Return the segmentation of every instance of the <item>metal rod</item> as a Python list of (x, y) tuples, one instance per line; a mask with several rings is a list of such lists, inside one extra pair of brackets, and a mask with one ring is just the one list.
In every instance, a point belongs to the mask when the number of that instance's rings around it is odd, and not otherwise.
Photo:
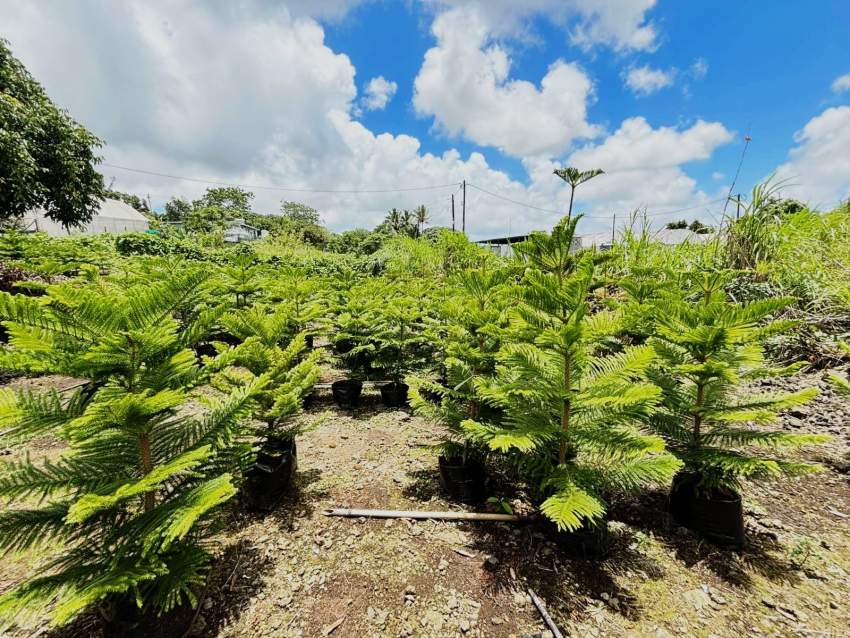
[(522, 520), (519, 516), (506, 514), (469, 512), (437, 511), (415, 511), (395, 510), (334, 508), (324, 510), (323, 515), (328, 516), (379, 518), (433, 519), (444, 520), (462, 520), (508, 522), (518, 522)]

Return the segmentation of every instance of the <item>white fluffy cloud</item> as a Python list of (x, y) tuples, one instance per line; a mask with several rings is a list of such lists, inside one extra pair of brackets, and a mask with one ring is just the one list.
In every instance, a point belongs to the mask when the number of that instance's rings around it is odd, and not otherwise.
[(587, 106), (593, 95), (592, 81), (577, 65), (558, 60), (551, 64), (539, 87), (530, 82), (509, 78), (511, 62), (508, 52), (500, 45), (489, 40), (488, 28), (479, 10), (470, 6), (443, 12), (435, 19), (432, 30), (437, 40), (436, 46), (427, 51), (423, 64), (415, 81), (414, 106), (421, 116), (433, 115), (437, 126), (452, 136), (462, 136), (482, 146), (493, 146), (513, 156), (554, 155), (564, 151), (574, 139), (594, 137), (600, 129), (587, 122)]
[(808, 122), (795, 136), (796, 146), (790, 151), (788, 161), (777, 168), (776, 179), (784, 183), (782, 190), (784, 195), (795, 197), (817, 207), (830, 207), (850, 197), (850, 106), (841, 106), (828, 109)]
[[(599, 143), (589, 144), (573, 152), (566, 160), (566, 164), (584, 169), (603, 168), (606, 174), (582, 185), (577, 193), (583, 209), (592, 215), (622, 214), (639, 208), (648, 207), (652, 213), (701, 204), (709, 201), (710, 196), (698, 189), (696, 181), (685, 173), (682, 166), (692, 162), (708, 159), (717, 148), (730, 142), (733, 136), (722, 124), (700, 120), (687, 128), (660, 127), (654, 129), (643, 117), (634, 117), (624, 121), (616, 131)], [(531, 169), (541, 183), (552, 165), (541, 164)]]
[(648, 65), (644, 65), (639, 67), (631, 67), (624, 74), (624, 80), (627, 87), (635, 93), (642, 96), (647, 96), (673, 84), (676, 71), (670, 70), (654, 69)]
[(366, 110), (380, 110), (384, 109), (395, 94), (397, 90), (398, 86), (396, 82), (387, 80), (382, 76), (378, 76), (371, 79), (367, 84), (365, 88), (364, 95), (361, 101), (362, 107)]
[(508, 35), (517, 36), (528, 35), (529, 23), (534, 17), (541, 16), (565, 27), (573, 43), (586, 48), (604, 44), (617, 51), (632, 50), (651, 50), (655, 48), (658, 34), (654, 25), (647, 17), (647, 13), (655, 6), (657, 0), (524, 0), (520, 2), (513, 0), (423, 0), (439, 11), (454, 8), (472, 9), (483, 15), (489, 32), (493, 35)]
[(836, 93), (840, 93), (850, 91), (850, 73), (848, 73), (843, 75), (836, 78), (833, 82), (831, 86), (832, 91)]
[[(56, 101), (107, 141), (102, 153), (107, 163), (249, 186), (256, 194), (255, 209), (266, 212), (277, 210), (280, 199), (295, 199), (317, 207), (331, 228), (373, 227), (390, 207), (429, 206), (435, 224), (450, 224), (449, 202), (456, 185), (434, 190), (397, 191), (393, 189), (467, 182), (467, 226), (472, 237), (550, 227), (560, 214), (531, 210), (487, 195), (472, 184), (505, 197), (545, 209), (564, 210), (569, 190), (551, 173), (555, 165), (543, 155), (522, 159), (529, 175), (526, 184), (491, 166), (480, 152), (462, 156), (454, 149), (438, 155), (423, 152), (419, 139), (408, 135), (373, 132), (354, 119), (357, 96), (354, 67), (348, 57), (328, 48), (322, 27), (309, 15), (311, 3), (277, 4), (247, 0), (237, 5), (186, 0), (176, 3), (137, 0), (120, 3), (45, 1), (37, 3), (0, 3), (0, 23), (14, 50)], [(578, 196), (582, 208), (597, 214), (619, 213), (641, 203), (686, 205), (705, 197), (679, 165), (708, 155), (722, 135), (718, 125), (699, 123), (686, 130), (654, 129), (642, 120), (630, 120), (610, 137), (576, 151), (566, 160), (582, 167), (600, 166), (612, 173), (584, 186)], [(598, 135), (598, 130), (586, 122), (584, 110), (592, 92), (590, 81), (576, 66), (556, 61), (540, 85), (509, 80), (507, 51), (487, 41), (487, 26), (471, 48), (452, 40), (485, 77), (465, 99), (489, 99), (522, 111), (514, 115), (487, 111), (486, 103), (477, 103), (492, 126), (517, 127), (531, 139), (530, 143), (512, 133), (491, 143), (529, 154), (565, 148), (570, 140)], [(156, 207), (174, 195), (197, 198), (207, 184), (102, 168), (117, 189), (150, 195)], [(619, 153), (652, 160), (659, 177), (618, 164)], [(338, 17), (357, 2), (327, 1), (318, 6), (324, 16)], [(282, 191), (281, 185), (297, 189), (369, 190), (359, 194)], [(522, 118), (534, 117), (547, 136), (535, 136)], [(453, 122), (466, 136), (468, 121)]]

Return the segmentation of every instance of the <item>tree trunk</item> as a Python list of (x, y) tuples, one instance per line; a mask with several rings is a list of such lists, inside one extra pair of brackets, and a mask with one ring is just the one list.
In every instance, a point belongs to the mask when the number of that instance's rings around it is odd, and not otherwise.
[[(147, 435), (142, 435), (140, 439), (140, 446), (142, 461), (142, 469), (145, 476), (152, 471), (153, 467), (150, 441)], [(155, 496), (154, 492), (150, 491), (144, 494), (144, 512), (150, 512), (155, 506)]]
[(565, 354), (564, 371), (564, 385), (567, 397), (563, 403), (561, 424), (563, 435), (560, 445), (559, 452), (559, 464), (563, 465), (566, 461), (567, 447), (567, 442), (566, 435), (569, 429), (571, 412), (571, 400), (570, 396), (571, 388), (571, 357)]

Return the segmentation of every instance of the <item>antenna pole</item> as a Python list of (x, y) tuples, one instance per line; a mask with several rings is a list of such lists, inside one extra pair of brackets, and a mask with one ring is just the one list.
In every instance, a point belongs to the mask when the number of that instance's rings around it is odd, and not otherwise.
[(452, 193), (451, 198), (451, 206), (452, 226), (452, 230), (454, 233), (455, 229), (455, 200), (454, 193)]

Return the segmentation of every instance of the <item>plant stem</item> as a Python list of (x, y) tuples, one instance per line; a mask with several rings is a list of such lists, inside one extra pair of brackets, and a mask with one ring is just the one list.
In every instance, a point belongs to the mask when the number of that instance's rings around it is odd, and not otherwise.
[(694, 448), (699, 448), (700, 444), (702, 417), (701, 410), (705, 397), (705, 383), (697, 383), (697, 394), (694, 412), (692, 413), (693, 419), (693, 439), (692, 444)]
[[(153, 467), (150, 441), (147, 434), (144, 434), (140, 437), (139, 442), (142, 460), (142, 469), (145, 476), (152, 471)], [(155, 507), (155, 497), (154, 492), (150, 491), (144, 493), (144, 511), (149, 512)]]
[(562, 465), (566, 462), (567, 446), (567, 442), (566, 435), (569, 429), (571, 413), (571, 400), (570, 396), (571, 390), (571, 356), (566, 353), (564, 363), (564, 385), (566, 397), (563, 402), (561, 424), (563, 434), (559, 450), (559, 464)]

